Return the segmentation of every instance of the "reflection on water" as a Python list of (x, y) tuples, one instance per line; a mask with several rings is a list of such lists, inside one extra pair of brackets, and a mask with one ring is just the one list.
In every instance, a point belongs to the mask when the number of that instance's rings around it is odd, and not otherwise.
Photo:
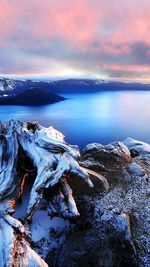
[(116, 140), (121, 140), (129, 136), (135, 138), (145, 141), (150, 143), (150, 114), (149, 110), (150, 96), (150, 92), (126, 91), (121, 92), (115, 91), (117, 92), (104, 92), (89, 94), (77, 94), (65, 95), (68, 99), (64, 101), (49, 105), (38, 107), (16, 106), (0, 106), (0, 119), (6, 122), (11, 118), (26, 120), (37, 120), (46, 126), (52, 125), (65, 134), (67, 142), (78, 144), (82, 149), (87, 143), (94, 142), (107, 143)]

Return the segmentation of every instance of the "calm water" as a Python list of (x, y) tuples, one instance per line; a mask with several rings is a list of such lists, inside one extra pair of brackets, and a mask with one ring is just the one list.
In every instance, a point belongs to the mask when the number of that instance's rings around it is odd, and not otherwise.
[(105, 144), (117, 140), (122, 140), (129, 136), (133, 138), (142, 140), (150, 143), (150, 92), (136, 92), (127, 91), (119, 92), (105, 92), (89, 94), (81, 94), (63, 95), (70, 99), (50, 105), (38, 107), (14, 106), (0, 106), (0, 119), (6, 122), (11, 118), (23, 120), (37, 120), (42, 124), (46, 126), (52, 125), (65, 134), (67, 142), (74, 144), (78, 144), (82, 149), (87, 144), (91, 142), (99, 142)]

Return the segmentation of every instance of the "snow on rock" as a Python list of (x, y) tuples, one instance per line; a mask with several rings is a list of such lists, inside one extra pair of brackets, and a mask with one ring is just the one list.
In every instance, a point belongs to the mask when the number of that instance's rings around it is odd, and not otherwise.
[[(73, 173), (79, 176), (91, 187), (92, 185), (87, 172), (81, 167), (79, 165), (75, 159), (79, 156), (79, 151), (76, 146), (70, 146), (63, 141), (63, 136), (56, 131), (51, 128), (45, 131), (37, 124), (23, 124), (19, 122), (16, 125), (17, 132), (19, 141), (23, 149), (33, 161), (36, 168), (37, 166), (37, 175), (31, 191), (27, 214), (32, 216), (32, 214), (36, 207), (42, 197), (44, 188), (48, 188), (55, 185), (60, 182), (64, 188), (63, 192), (66, 187), (69, 188), (68, 186), (63, 183), (63, 177), (64, 173)], [(65, 212), (67, 216), (78, 215), (77, 210), (75, 206), (75, 202), (70, 205), (69, 204), (71, 200), (71, 189), (69, 192), (67, 188), (66, 193), (69, 196), (68, 201), (68, 207)], [(58, 210), (61, 212), (61, 209)]]
[(127, 169), (130, 174), (135, 174), (133, 175), (141, 176), (145, 175), (145, 172), (142, 167), (135, 162), (132, 162), (128, 167), (128, 169)]
[(81, 159), (82, 159), (82, 164), (88, 168), (88, 167), (101, 173), (108, 181), (109, 182), (113, 182), (117, 183), (126, 176), (126, 174), (124, 170), (124, 168), (129, 166), (130, 162), (131, 164), (133, 160), (131, 157), (129, 149), (121, 142), (114, 142), (107, 145), (98, 144), (96, 143), (87, 145), (83, 151)]
[(50, 240), (50, 232), (49, 234), (50, 229), (52, 229), (56, 231), (60, 229), (62, 230), (63, 229), (67, 226), (68, 226), (68, 221), (65, 221), (63, 218), (55, 217), (54, 218), (50, 220), (50, 218), (48, 215), (47, 211), (41, 210), (38, 211), (37, 210), (33, 216), (33, 219), (31, 225), (31, 230), (32, 240), (35, 242), (39, 241), (44, 238), (48, 240)]
[[(1, 266), (18, 267), (30, 267), (34, 266), (45, 267), (47, 265), (35, 251), (31, 249), (30, 245), (27, 240), (30, 239), (28, 232), (30, 223), (33, 217), (33, 223), (31, 227), (32, 236), (34, 240), (42, 239), (49, 235), (48, 230), (52, 225), (56, 232), (61, 221), (62, 227), (66, 227), (67, 223), (62, 219), (56, 219), (50, 220), (43, 210), (33, 216), (41, 202), (46, 197), (47, 209), (48, 213), (51, 217), (57, 215), (69, 218), (80, 216), (73, 196), (73, 192), (67, 180), (68, 176), (71, 177), (74, 175), (74, 180), (77, 177), (91, 188), (94, 187), (89, 177), (93, 175), (99, 179), (99, 174), (96, 173), (92, 174), (90, 170), (80, 166), (78, 160), (80, 156), (79, 150), (77, 146), (72, 146), (66, 143), (63, 135), (52, 127), (45, 128), (35, 122), (23, 122), (11, 120), (7, 126), (0, 123), (0, 169), (1, 173), (0, 180), (0, 233), (1, 237), (0, 246), (0, 250), (3, 254), (0, 255), (1, 259)], [(23, 194), (25, 181), (27, 176), (32, 177), (31, 192), (25, 196)], [(21, 222), (11, 216), (14, 212), (16, 201), (21, 200), (26, 202), (22, 207), (23, 211), (19, 209), (15, 216), (21, 219)], [(38, 238), (36, 231), (41, 232)], [(28, 163), (31, 167), (31, 171), (28, 167)]]
[[(150, 170), (148, 170), (145, 174), (144, 163), (140, 165), (131, 158), (129, 151), (126, 147), (124, 149), (125, 153), (122, 153), (120, 146), (116, 146), (116, 142), (114, 148), (112, 144), (104, 146), (97, 144), (93, 146), (90, 145), (90, 149), (83, 152), (82, 158), (82, 162), (88, 169), (88, 165), (94, 170), (101, 168), (101, 174), (106, 176), (109, 181), (110, 189), (107, 193), (98, 193), (100, 194), (93, 197), (86, 194), (81, 202), (81, 195), (78, 200), (83, 212), (81, 212), (82, 220), (79, 225), (79, 228), (69, 233), (61, 247), (56, 254), (55, 259), (59, 259), (56, 265), (58, 267), (65, 265), (66, 267), (73, 266), (88, 266), (89, 262), (94, 267), (98, 266), (102, 267), (107, 266), (111, 267), (116, 266), (120, 267), (124, 266), (141, 267), (149, 267), (150, 265), (149, 253), (150, 249), (150, 223), (150, 207), (149, 196), (150, 178), (149, 180)], [(49, 264), (51, 259), (49, 255)], [(85, 221), (83, 225), (83, 217)], [(55, 261), (53, 266), (55, 266), (56, 261)], [(88, 224), (88, 229), (86, 228)]]
[(48, 266), (35, 251), (32, 250), (28, 242), (24, 239), (25, 231), (24, 227), (23, 226), (19, 221), (14, 219), (11, 216), (7, 215), (5, 217), (1, 218), (0, 219), (0, 252), (1, 250), (0, 257), (0, 266), (3, 267), (7, 266), (11, 267), (15, 266), (16, 267), (21, 267), (19, 266), (26, 267), (33, 267), (31, 266), (40, 267), (48, 267)]
[(118, 154), (118, 155), (123, 153), (130, 157), (130, 152), (126, 145), (125, 145), (121, 142), (118, 141), (111, 143), (107, 145), (104, 145), (96, 143), (89, 144), (84, 148), (83, 153), (84, 156), (84, 153), (88, 153), (88, 151), (100, 151), (100, 150), (104, 152), (108, 153), (112, 152)]
[[(0, 266), (19, 267), (40, 267), (53, 266), (57, 267), (62, 266), (88, 266), (89, 261), (92, 267), (115, 266), (131, 266), (148, 267), (150, 263), (148, 257), (150, 249), (150, 240), (149, 233), (150, 229), (149, 220), (150, 208), (149, 204), (150, 162), (150, 145), (129, 138), (123, 142), (114, 142), (106, 146), (96, 143), (87, 145), (81, 156), (78, 147), (67, 144), (63, 135), (52, 127), (46, 128), (35, 122), (10, 121), (7, 127), (0, 123), (0, 252)], [(92, 194), (85, 190), (85, 186), (89, 186)], [(82, 192), (82, 184), (84, 184), (84, 189)], [(13, 218), (12, 214), (17, 210)], [(145, 157), (143, 161), (142, 154)]]
[(135, 156), (144, 155), (146, 154), (146, 156), (150, 157), (150, 145), (146, 143), (136, 140), (135, 140), (131, 138), (128, 138), (123, 141), (123, 142), (126, 147), (128, 147), (128, 148), (133, 155)]

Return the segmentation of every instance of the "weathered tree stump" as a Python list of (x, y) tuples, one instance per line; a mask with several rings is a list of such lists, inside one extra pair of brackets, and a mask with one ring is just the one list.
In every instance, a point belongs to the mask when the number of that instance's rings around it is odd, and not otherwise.
[(6, 266), (30, 266), (48, 266), (31, 248), (29, 244), (26, 240), (26, 230), (19, 220), (14, 219), (11, 215), (13, 214), (16, 202), (21, 196), (28, 170), (21, 165), (25, 156), (32, 161), (32, 164), (36, 171), (36, 175), (30, 195), (27, 212), (25, 219), (27, 223), (31, 220), (34, 213), (37, 208), (40, 201), (43, 197), (44, 191), (50, 187), (52, 191), (58, 185), (57, 189), (51, 198), (50, 196), (49, 210), (51, 217), (54, 214), (69, 218), (79, 215), (78, 211), (72, 192), (71, 188), (67, 181), (67, 177), (78, 177), (92, 189), (93, 185), (89, 177), (90, 174), (102, 181), (106, 190), (108, 190), (109, 186), (106, 179), (95, 172), (94, 172), (79, 165), (78, 160), (80, 159), (80, 155), (78, 147), (67, 144), (64, 140), (64, 136), (52, 127), (45, 128), (35, 122), (28, 122), (24, 123), (19, 121), (15, 121), (11, 120), (7, 126), (1, 123), (0, 126), (0, 236), (0, 251), (2, 252), (0, 257), (1, 267)]

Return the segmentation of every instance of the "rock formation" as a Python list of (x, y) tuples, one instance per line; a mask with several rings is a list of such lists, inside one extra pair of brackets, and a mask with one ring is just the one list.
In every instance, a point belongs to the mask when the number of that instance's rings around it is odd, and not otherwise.
[[(79, 151), (77, 146), (71, 146), (64, 142), (64, 136), (53, 128), (54, 127), (45, 128), (36, 123), (27, 122), (27, 123), (11, 120), (7, 126), (2, 124), (0, 126), (0, 183), (0, 218), (1, 222), (0, 226), (1, 230), (1, 242), (0, 246), (1, 250), (1, 266), (48, 266), (31, 248), (26, 240), (25, 236), (28, 235), (28, 226), (34, 213), (38, 207), (45, 191), (51, 188), (52, 193), (49, 197), (48, 206), (48, 212), (51, 217), (55, 215), (60, 215), (63, 217), (74, 217), (79, 216), (79, 214), (74, 198), (72, 194), (72, 190), (67, 181), (67, 177), (73, 175), (78, 177), (86, 183), (90, 187), (94, 187), (89, 177), (90, 170), (80, 166), (77, 161), (80, 156)], [(24, 220), (26, 228), (17, 220), (10, 216), (14, 213), (15, 203), (20, 199), (24, 189), (25, 178), (28, 174), (28, 170), (23, 164), (29, 160), (33, 170), (35, 173), (34, 181), (30, 195), (27, 211)], [(97, 175), (97, 179), (102, 179), (95, 172), (93, 176)]]
[(35, 122), (10, 121), (8, 125), (0, 124), (0, 243), (0, 266), (24, 266), (79, 267), (125, 267), (129, 266), (150, 267), (150, 204), (149, 200), (150, 194), (150, 145), (129, 138), (122, 142), (115, 142), (108, 145), (94, 144), (88, 144), (81, 155), (77, 146), (73, 146), (66, 143), (63, 135), (52, 127), (45, 128)]
[(53, 250), (49, 255), (47, 259), (47, 263), (53, 262), (53, 266), (64, 266), (68, 267), (73, 266), (77, 267), (81, 266), (92, 267), (129, 267), (127, 266), (150, 267), (150, 203), (149, 199), (150, 195), (150, 180), (149, 176), (150, 172), (150, 162), (149, 160), (150, 146), (144, 143), (129, 138), (122, 142), (115, 142), (108, 145), (94, 144), (87, 145), (82, 154), (80, 165), (100, 173), (107, 178), (110, 186), (109, 192), (100, 191), (100, 186), (91, 194), (90, 190), (83, 191), (81, 187), (82, 196), (77, 192), (76, 202), (81, 215), (80, 220), (76, 224), (73, 231), (71, 230), (65, 235), (65, 241), (61, 244), (57, 250)]

